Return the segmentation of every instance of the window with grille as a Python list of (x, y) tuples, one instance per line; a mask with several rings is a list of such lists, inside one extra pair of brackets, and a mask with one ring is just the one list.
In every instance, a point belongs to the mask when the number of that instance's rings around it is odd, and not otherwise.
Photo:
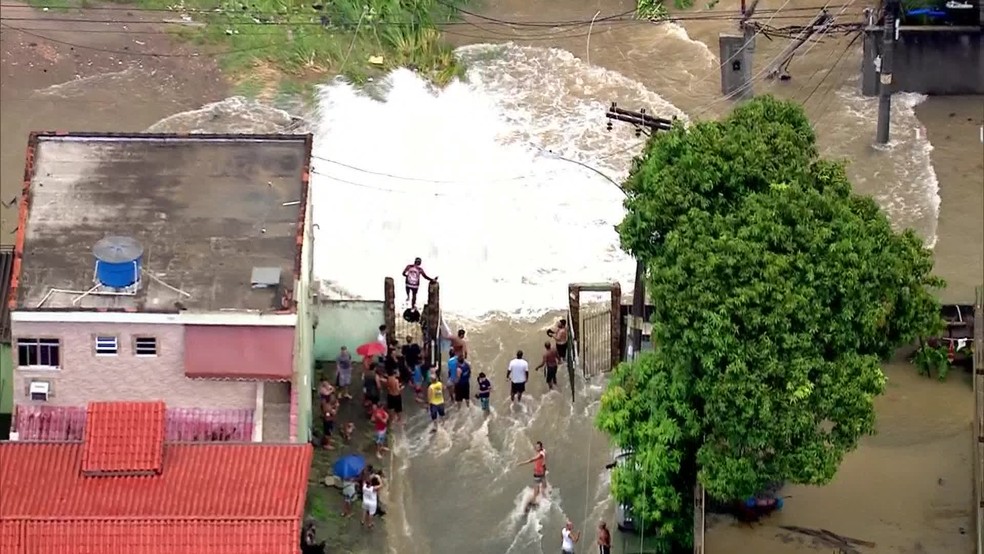
[(157, 338), (153, 337), (136, 337), (134, 341), (134, 353), (138, 356), (156, 356), (158, 352)]
[(48, 339), (22, 338), (17, 340), (18, 365), (22, 367), (53, 369), (60, 369), (60, 341), (57, 339)]
[(95, 339), (95, 351), (97, 355), (109, 356), (110, 355), (118, 355), (118, 339), (114, 336), (97, 336)]

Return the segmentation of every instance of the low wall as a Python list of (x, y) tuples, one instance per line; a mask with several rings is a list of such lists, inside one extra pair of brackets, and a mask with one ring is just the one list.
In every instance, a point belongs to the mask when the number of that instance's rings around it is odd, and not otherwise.
[(360, 359), (354, 351), (359, 345), (376, 340), (379, 326), (384, 323), (384, 303), (380, 301), (348, 300), (320, 300), (314, 305), (317, 324), (314, 335), (314, 358), (319, 361), (334, 361), (341, 347), (346, 345), (354, 359)]
[[(895, 44), (893, 62), (893, 92), (912, 92), (936, 95), (984, 94), (984, 34), (981, 27), (900, 26), (898, 40)], [(865, 28), (862, 74), (862, 95), (875, 97), (878, 93), (878, 80), (876, 58), (880, 55), (882, 46), (882, 29), (877, 27)]]
[(974, 478), (975, 500), (975, 515), (977, 539), (977, 554), (984, 554), (984, 285), (976, 290), (975, 324), (973, 349), (975, 404), (975, 410), (972, 437), (974, 445)]

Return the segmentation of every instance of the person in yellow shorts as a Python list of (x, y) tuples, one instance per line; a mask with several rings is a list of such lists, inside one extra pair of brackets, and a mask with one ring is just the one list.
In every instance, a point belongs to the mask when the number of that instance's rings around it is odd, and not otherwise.
[(427, 392), (429, 412), (433, 423), (432, 432), (436, 432), (440, 420), (445, 419), (445, 405), (443, 389), (443, 385), (437, 375), (433, 375)]

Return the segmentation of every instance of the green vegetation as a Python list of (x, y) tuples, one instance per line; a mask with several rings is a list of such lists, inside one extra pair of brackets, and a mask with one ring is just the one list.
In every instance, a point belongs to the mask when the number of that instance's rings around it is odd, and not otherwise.
[[(636, 11), (637, 17), (644, 19), (661, 19), (668, 16), (666, 5), (663, 0), (637, 0), (637, 6)], [(694, 0), (673, 0), (674, 8), (681, 10), (690, 9), (694, 4)], [(707, 8), (714, 7), (710, 3)]]
[(913, 355), (912, 361), (916, 366), (920, 375), (931, 377), (935, 370), (938, 380), (945, 381), (951, 367), (947, 348), (941, 345), (926, 344), (922, 344), (918, 350)]
[(855, 195), (842, 165), (819, 158), (815, 135), (800, 105), (761, 96), (742, 105), (722, 121), (701, 122), (653, 136), (626, 182), (626, 216), (618, 228), (623, 249), (645, 262), (648, 294), (655, 307), (652, 330), (654, 350), (616, 368), (602, 397), (597, 424), (620, 449), (634, 452), (633, 462), (615, 469), (612, 479), (614, 497), (632, 506), (638, 520), (656, 526), (664, 551), (692, 544), (692, 490), (696, 478), (713, 499), (743, 499), (777, 482), (823, 485), (831, 480), (845, 454), (875, 429), (874, 401), (886, 384), (879, 362), (920, 336), (931, 336), (941, 325), (940, 307), (931, 290), (944, 284), (932, 274), (932, 255), (912, 231), (895, 232), (872, 199)]
[[(407, 67), (421, 72), (438, 84), (445, 84), (464, 72), (450, 47), (442, 41), (439, 26), (454, 19), (457, 7), (465, 0), (343, 0), (302, 2), (295, 0), (256, 0), (251, 2), (228, 0), (187, 0), (177, 3), (167, 0), (133, 0), (134, 10), (161, 10), (146, 14), (180, 37), (214, 47), (224, 67), (235, 78), (255, 83), (239, 85), (242, 91), (257, 93), (255, 81), (260, 80), (269, 86), (269, 78), (285, 75), (295, 79), (341, 74), (358, 83), (397, 67)], [(85, 7), (78, 0), (32, 0), (34, 5), (54, 8)], [(95, 12), (110, 19), (112, 11)]]

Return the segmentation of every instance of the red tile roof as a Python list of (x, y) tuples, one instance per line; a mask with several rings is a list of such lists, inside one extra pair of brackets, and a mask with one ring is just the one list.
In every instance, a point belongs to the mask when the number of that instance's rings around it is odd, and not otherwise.
[[(296, 554), (299, 550), (300, 527), (312, 454), (311, 445), (291, 445), (204, 443), (163, 444), (158, 474), (108, 473), (86, 474), (81, 470), (87, 462), (97, 467), (149, 467), (126, 462), (116, 449), (101, 451), (84, 442), (44, 443), (0, 442), (0, 552), (7, 554), (92, 554), (119, 552), (130, 554)], [(105, 422), (87, 426), (86, 439), (100, 446), (99, 430), (120, 429), (120, 425)], [(109, 414), (124, 407), (96, 408), (95, 413)]]
[(82, 468), (83, 474), (156, 474), (161, 472), (165, 425), (165, 403), (159, 402), (98, 402), (90, 403), (87, 410), (87, 424), (85, 429)]

